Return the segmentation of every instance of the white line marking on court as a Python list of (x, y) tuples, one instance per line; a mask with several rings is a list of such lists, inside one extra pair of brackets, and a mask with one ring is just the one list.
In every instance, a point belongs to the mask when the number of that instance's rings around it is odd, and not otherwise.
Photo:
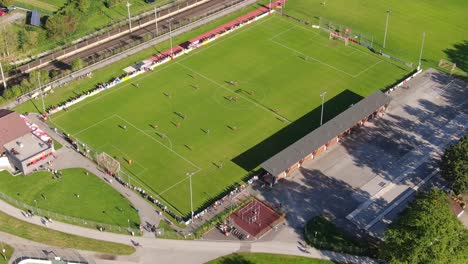
[(251, 27), (249, 24), (248, 28), (241, 29), (234, 33), (229, 34), (226, 38), (224, 36), (220, 39), (208, 44), (207, 46), (204, 46), (193, 51), (184, 57), (184, 58), (174, 60), (177, 62), (181, 62), (193, 57), (189, 55), (195, 55), (201, 53), (206, 50), (207, 50), (212, 47), (216, 46), (240, 34), (256, 27), (266, 22), (271, 20), (274, 17), (269, 17), (260, 22), (251, 24)]
[(381, 63), (382, 62), (384, 61), (379, 61), (377, 62), (363, 70), (354, 76), (354, 78), (358, 77), (358, 76), (372, 68), (377, 65)]
[(75, 133), (72, 133), (73, 137), (74, 135), (75, 137), (91, 128), (96, 126), (110, 119), (115, 117), (115, 114), (114, 114), (110, 116), (106, 118), (105, 118), (98, 122), (93, 124), (94, 125), (90, 125), (90, 126)]
[(149, 134), (140, 129), (130, 122), (123, 118), (119, 115), (114, 115), (134, 128), (154, 141), (158, 143), (165, 148), (193, 166), (198, 169), (200, 170), (202, 169), (189, 160), (172, 149), (167, 146), (163, 143), (158, 140)]
[(282, 35), (292, 30), (293, 29), (298, 27), (298, 25), (294, 25), (296, 26), (293, 26), (275, 35), (268, 40), (273, 40), (281, 35)]
[[(166, 192), (170, 190), (183, 182), (187, 180), (190, 176), (188, 176), (184, 178), (178, 182), (167, 188), (161, 192), (159, 194), (161, 195)], [(193, 171), (192, 177), (200, 171), (202, 170), (200, 169), (198, 170), (194, 172)]]
[(274, 40), (270, 40), (273, 42), (279, 45), (296, 53), (306, 56), (311, 59), (318, 62), (335, 70), (343, 73), (351, 77), (355, 77), (353, 75), (347, 72), (333, 66), (315, 58), (311, 56), (299, 51), (281, 43)]
[(280, 115), (279, 115), (270, 109), (262, 105), (261, 105), (254, 101), (246, 97), (241, 94), (238, 94), (234, 91), (228, 88), (214, 80), (198, 72), (192, 68), (180, 63), (181, 62), (175, 62), (179, 65), (193, 72), (207, 80), (215, 84), (219, 87), (224, 89), (230, 92), (231, 93), (235, 94), (240, 97), (252, 103), (258, 107), (270, 113), (272, 113), (277, 117), (283, 119), (288, 123), (292, 123), (291, 121)]
[[(125, 157), (133, 160), (127, 153), (123, 151), (119, 148), (112, 144), (108, 144), (112, 147), (125, 156)], [(140, 167), (142, 168), (142, 172), (141, 172), (135, 175), (141, 175), (142, 173), (143, 172), (148, 170), (147, 168), (140, 163), (135, 160), (135, 164), (136, 164)]]

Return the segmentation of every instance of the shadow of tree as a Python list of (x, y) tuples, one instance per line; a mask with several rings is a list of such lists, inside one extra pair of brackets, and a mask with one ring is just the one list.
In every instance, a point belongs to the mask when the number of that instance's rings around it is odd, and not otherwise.
[(464, 40), (463, 42), (459, 43), (453, 45), (453, 48), (445, 49), (444, 52), (453, 63), (456, 63), (457, 67), (464, 71), (464, 72), (468, 72), (468, 40)]
[(246, 259), (244, 256), (237, 254), (233, 254), (221, 258), (216, 261), (217, 264), (253, 264), (255, 263), (251, 261)]

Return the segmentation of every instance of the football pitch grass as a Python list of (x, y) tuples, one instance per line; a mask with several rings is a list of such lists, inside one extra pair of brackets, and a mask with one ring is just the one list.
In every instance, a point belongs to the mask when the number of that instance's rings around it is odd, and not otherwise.
[[(185, 216), (190, 212), (189, 178), (192, 174), (194, 209), (198, 208), (225, 191), (234, 183), (240, 183), (248, 173), (269, 157), (317, 127), (320, 121), (320, 93), (326, 91), (324, 121), (330, 119), (373, 91), (387, 87), (409, 72), (408, 68), (389, 62), (356, 45), (345, 46), (343, 42), (330, 40), (326, 34), (278, 16), (271, 16), (243, 28), (187, 55), (177, 59), (131, 81), (96, 96), (50, 117), (50, 122), (75, 138), (99, 152), (105, 151), (118, 159), (132, 184), (139, 185), (172, 209)], [(234, 80), (236, 85), (228, 84)]]

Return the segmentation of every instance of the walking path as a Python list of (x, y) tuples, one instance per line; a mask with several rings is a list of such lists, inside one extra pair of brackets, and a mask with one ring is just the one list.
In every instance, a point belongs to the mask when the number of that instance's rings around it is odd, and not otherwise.
[[(141, 246), (134, 255), (125, 257), (126, 261), (136, 261), (140, 263), (151, 263), (151, 258), (154, 262), (154, 257), (161, 259), (166, 259), (172, 263), (201, 263), (220, 256), (236, 252), (259, 252), (294, 255), (323, 259), (328, 259), (350, 263), (376, 263), (368, 258), (326, 251), (322, 251), (311, 248), (301, 248), (300, 244), (293, 242), (284, 242), (272, 241), (252, 243), (244, 242), (202, 241), (174, 240), (159, 239), (146, 237), (134, 237), (126, 235), (104, 232), (59, 222), (48, 223), (48, 228), (66, 233), (107, 241), (115, 242), (129, 245), (133, 245), (136, 241)], [(43, 226), (41, 223), (40, 217), (36, 216), (29, 218), (25, 218), (20, 209), (14, 207), (0, 199), (0, 210), (11, 216), (29, 223)], [(13, 237), (13, 243), (25, 244), (24, 240), (0, 233), (0, 240), (6, 236), (8, 242), (12, 241), (10, 237)], [(99, 254), (94, 254), (93, 258), (99, 258)], [(30, 245), (37, 245), (33, 241)]]
[[(163, 217), (156, 214), (155, 208), (142, 197), (136, 193), (120, 184), (116, 181), (110, 181), (111, 177), (104, 173), (92, 162), (75, 151), (72, 145), (69, 143), (58, 134), (53, 131), (47, 124), (38, 119), (37, 114), (29, 114), (27, 117), (29, 120), (37, 125), (45, 132), (63, 146), (62, 148), (56, 151), (57, 158), (52, 165), (52, 169), (60, 170), (70, 168), (81, 168), (86, 169), (108, 184), (117, 191), (127, 198), (138, 211), (141, 224), (145, 225), (154, 225), (158, 226), (160, 221)], [(144, 232), (144, 235), (151, 235), (150, 233)]]

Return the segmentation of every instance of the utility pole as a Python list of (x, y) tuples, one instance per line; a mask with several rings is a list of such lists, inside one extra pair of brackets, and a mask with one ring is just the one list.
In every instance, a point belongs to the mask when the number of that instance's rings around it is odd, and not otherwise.
[(40, 93), (41, 91), (41, 97), (43, 110), (43, 114), (47, 113), (46, 112), (44, 100), (43, 90), (41, 86), (40, 77), (40, 72), (38, 72), (37, 79), (39, 87)]
[(131, 4), (127, 1), (126, 5), (127, 7), (128, 16), (129, 28), (130, 32), (132, 32), (131, 17), (130, 12), (130, 8)]
[(4, 88), (6, 91), (7, 87), (7, 86), (3, 70), (2, 64), (0, 61), (0, 70), (3, 83)]
[(321, 113), (320, 126), (322, 126), (323, 122), (324, 105), (324, 98), (326, 94), (326, 92), (322, 92), (320, 95), (321, 99), (322, 97), (322, 102)]
[(387, 12), (386, 24), (384, 36), (383, 48), (386, 48), (386, 40), (388, 28), (389, 15), (391, 14), (391, 10), (389, 9), (385, 12)]
[(159, 34), (158, 25), (158, 23), (157, 9), (155, 6), (154, 10), (155, 20), (156, 36), (160, 35)]
[(270, 0), (269, 11), (270, 14), (272, 11), (272, 0)]
[(424, 31), (422, 34), (422, 42), (421, 47), (419, 60), (418, 69), (419, 70), (421, 69), (421, 65), (423, 50), (425, 39), (426, 34)]
[(169, 22), (169, 26), (170, 42), (170, 47), (171, 49), (170, 54), (172, 60), (173, 57), (173, 49), (172, 36), (172, 32), (171, 27), (172, 19), (170, 19)]

